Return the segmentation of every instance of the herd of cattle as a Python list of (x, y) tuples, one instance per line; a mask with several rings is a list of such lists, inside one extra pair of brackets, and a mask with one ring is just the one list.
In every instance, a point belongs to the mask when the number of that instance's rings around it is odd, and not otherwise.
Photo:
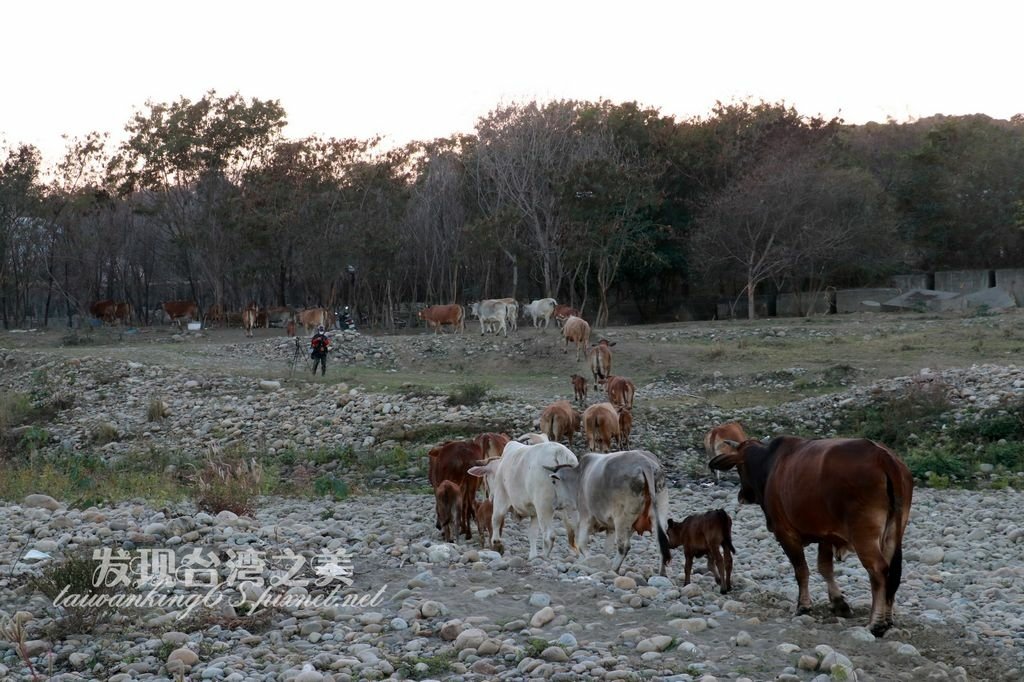
[[(682, 547), (685, 559), (684, 584), (689, 584), (693, 558), (707, 556), (708, 568), (724, 594), (731, 588), (732, 554), (731, 518), (721, 509), (693, 515), (678, 523), (669, 517), (666, 472), (653, 452), (629, 448), (636, 388), (631, 380), (612, 372), (612, 343), (604, 339), (590, 344), (591, 327), (576, 310), (545, 297), (523, 306), (511, 298), (484, 300), (469, 306), (469, 313), (479, 320), (481, 334), (516, 331), (521, 311), (537, 328), (546, 329), (553, 317), (561, 330), (564, 354), (572, 342), (578, 362), (585, 353), (593, 380), (571, 374), (572, 398), (555, 401), (540, 413), (540, 431), (513, 440), (506, 434), (484, 433), (473, 439), (448, 441), (429, 450), (428, 480), (435, 492), (437, 528), (448, 543), (460, 535), (472, 540), (471, 521), (476, 523), (481, 542), (503, 552), (502, 536), (507, 515), (529, 522), (530, 559), (538, 557), (538, 535), (546, 558), (551, 555), (555, 540), (554, 519), (559, 512), (566, 527), (569, 548), (586, 558), (589, 534), (605, 530), (609, 553), (613, 541), (619, 558), (614, 568), (619, 573), (631, 546), (631, 534), (650, 532), (657, 538), (662, 576), (671, 558), (670, 549)], [(869, 574), (872, 597), (868, 628), (879, 637), (892, 626), (893, 601), (902, 576), (902, 541), (909, 517), (914, 482), (906, 465), (884, 446), (866, 439), (805, 439), (781, 435), (766, 443), (749, 437), (738, 423), (730, 422), (708, 431), (704, 443), (712, 471), (737, 470), (740, 482), (739, 501), (760, 506), (771, 531), (794, 568), (798, 586), (798, 613), (811, 610), (804, 546), (818, 544), (817, 568), (826, 581), (832, 613), (846, 618), (852, 613), (833, 576), (833, 560), (854, 551)], [(259, 308), (251, 303), (239, 316), (247, 336), (256, 328), (280, 323), (292, 336), (298, 323), (306, 330), (334, 326), (337, 316), (328, 309)], [(417, 314), (436, 334), (445, 326), (462, 333), (467, 311), (459, 304), (429, 306)], [(128, 324), (133, 317), (130, 305), (108, 300), (94, 303), (89, 311), (102, 322)], [(199, 319), (195, 301), (172, 301), (161, 305), (169, 322)], [(212, 306), (205, 317), (208, 323), (228, 320), (219, 306)], [(606, 398), (579, 411), (586, 402), (590, 384)], [(571, 450), (580, 431), (587, 451), (578, 456)]]
[[(429, 450), (428, 479), (435, 492), (437, 527), (446, 543), (461, 535), (472, 540), (471, 522), (475, 522), (481, 543), (504, 553), (502, 538), (506, 517), (528, 521), (529, 558), (538, 557), (538, 536), (548, 558), (555, 543), (554, 520), (559, 514), (565, 524), (569, 548), (586, 559), (589, 534), (605, 530), (608, 552), (614, 542), (617, 553), (616, 572), (620, 572), (631, 545), (632, 533), (655, 535), (660, 555), (660, 575), (664, 575), (673, 549), (681, 547), (685, 556), (684, 585), (690, 582), (693, 558), (706, 556), (709, 571), (724, 594), (730, 590), (734, 550), (729, 515), (722, 509), (689, 516), (680, 523), (670, 518), (665, 470), (654, 453), (629, 447), (635, 386), (629, 379), (612, 374), (612, 343), (602, 339), (588, 348), (590, 329), (584, 319), (568, 313), (561, 321), (565, 345), (572, 342), (587, 353), (595, 391), (605, 391), (606, 401), (590, 405), (581, 414), (569, 399), (555, 401), (540, 413), (540, 431), (512, 439), (507, 434), (485, 433), (473, 439), (448, 441)], [(740, 482), (739, 501), (761, 506), (767, 524), (794, 568), (798, 586), (798, 613), (807, 613), (811, 608), (804, 546), (818, 544), (817, 568), (826, 581), (832, 613), (847, 618), (852, 613), (834, 577), (833, 560), (854, 551), (869, 574), (872, 598), (868, 627), (879, 638), (893, 625), (893, 602), (902, 577), (902, 542), (909, 516), (914, 482), (907, 466), (886, 447), (866, 439), (806, 439), (783, 435), (766, 442), (748, 437), (739, 423), (733, 421), (708, 431), (704, 443), (712, 471), (737, 470)], [(481, 303), (470, 310), (481, 319), (481, 333), (507, 328), (510, 302), (487, 308)], [(420, 315), (437, 328), (444, 324), (463, 328), (463, 309), (459, 306), (435, 306)], [(572, 374), (573, 402), (584, 404), (590, 382), (583, 376)], [(587, 451), (577, 457), (572, 449), (576, 435), (582, 429)]]

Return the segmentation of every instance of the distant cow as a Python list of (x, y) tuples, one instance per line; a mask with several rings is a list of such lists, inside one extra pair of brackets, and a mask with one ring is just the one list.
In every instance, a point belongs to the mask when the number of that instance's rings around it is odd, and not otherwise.
[(553, 311), (553, 316), (556, 321), (556, 324), (560, 327), (564, 326), (564, 323), (572, 316), (580, 317), (581, 315), (580, 311), (568, 305), (560, 304), (561, 305), (556, 305)]
[(279, 326), (283, 328), (291, 321), (294, 321), (297, 313), (293, 308), (286, 306), (277, 306), (266, 309), (265, 322), (266, 329), (272, 326)]
[(116, 316), (116, 303), (112, 300), (106, 299), (92, 303), (89, 308), (90, 314), (94, 317), (106, 323), (113, 324)]
[[(739, 443), (749, 439), (740, 422), (732, 421), (717, 426), (709, 430), (705, 436), (704, 443), (708, 461), (725, 450), (720, 450), (724, 441), (730, 440)], [(721, 472), (717, 470), (714, 470), (716, 481), (720, 481)]]
[(452, 326), (453, 331), (463, 332), (465, 328), (464, 319), (464, 310), (462, 306), (457, 304), (452, 304), (448, 305), (434, 305), (421, 310), (417, 314), (418, 318), (425, 321), (429, 327), (433, 329), (435, 334), (439, 333), (441, 326), (448, 325)]
[(480, 479), (467, 473), (481, 458), (481, 448), (473, 442), (457, 440), (444, 443), (430, 450), (428, 454), (428, 481), (436, 491), (442, 482), (450, 481), (459, 487), (461, 495), (461, 505), (459, 517), (460, 529), (467, 539), (471, 539), (470, 521), (472, 513), (472, 503), (475, 498)]
[(508, 331), (508, 304), (501, 300), (495, 299), (489, 299), (471, 304), (470, 308), (473, 315), (479, 318), (481, 329), (481, 336), (490, 331), (496, 334), (500, 332), (507, 337)]
[(593, 452), (608, 452), (619, 437), (619, 413), (612, 404), (605, 402), (589, 406), (585, 411), (582, 418), (588, 449)]
[(602, 338), (589, 352), (589, 362), (594, 381), (594, 385), (595, 391), (600, 390), (600, 386), (603, 385), (611, 374), (612, 362), (612, 355), (611, 348), (615, 343)]
[(914, 482), (908, 467), (886, 447), (866, 439), (830, 439), (812, 440), (782, 435), (765, 444), (753, 439), (742, 442), (724, 441), (722, 451), (709, 462), (713, 470), (738, 469), (740, 480), (739, 501), (758, 504), (764, 512), (767, 528), (772, 531), (793, 566), (799, 588), (798, 613), (808, 613), (811, 607), (804, 547), (811, 543), (818, 543), (818, 570), (826, 581), (833, 613), (848, 618), (851, 612), (833, 576), (833, 558), (853, 549), (870, 576), (872, 603), (868, 629), (879, 638), (892, 626), (893, 601), (902, 576), (902, 542), (909, 518)]
[(198, 306), (195, 301), (171, 301), (162, 303), (162, 308), (168, 317), (171, 323), (177, 324), (179, 327), (183, 319), (187, 322), (197, 319), (198, 315)]
[(614, 535), (619, 559), (613, 570), (619, 572), (630, 549), (632, 532), (643, 533), (649, 529), (657, 538), (661, 558), (660, 573), (664, 577), (666, 565), (671, 561), (667, 535), (668, 497), (665, 472), (655, 456), (648, 451), (634, 450), (608, 454), (588, 453), (581, 456), (576, 466), (566, 465), (551, 468), (559, 502), (570, 512), (570, 524), (574, 516), (576, 546), (583, 557), (587, 557), (587, 542), (590, 533), (602, 530)]
[(312, 308), (299, 311), (297, 315), (299, 324), (302, 324), (305, 332), (307, 334), (321, 326), (327, 329), (332, 315), (326, 308)]
[(631, 380), (623, 376), (610, 376), (606, 378), (605, 386), (606, 394), (609, 402), (618, 407), (625, 407), (632, 410), (635, 394), (635, 386)]
[(211, 325), (214, 323), (223, 323), (225, 318), (223, 307), (220, 303), (215, 303), (210, 305), (206, 314), (206, 319), (207, 325)]
[(257, 321), (258, 311), (255, 303), (251, 303), (242, 311), (242, 325), (244, 330), (245, 336), (250, 337), (254, 336), (254, 328), (256, 327)]
[(450, 480), (442, 481), (435, 491), (437, 521), (436, 525), (442, 532), (442, 536), (445, 542), (453, 542), (458, 533), (457, 528), (461, 512), (462, 502), (460, 488)]
[(575, 344), (576, 348), (576, 362), (580, 360), (581, 352), (585, 352), (589, 341), (591, 329), (589, 324), (581, 318), (573, 316), (567, 319), (562, 329), (563, 341), (563, 353), (567, 353), (568, 344), (571, 342)]
[(501, 456), (505, 446), (511, 439), (508, 435), (501, 433), (488, 432), (480, 434), (473, 439), (473, 442), (481, 449), (481, 459), (488, 459)]
[(568, 400), (559, 400), (546, 407), (540, 416), (540, 429), (552, 442), (561, 442), (565, 440), (570, 447), (575, 433), (580, 429), (581, 417)]
[(721, 594), (725, 594), (732, 589), (731, 578), (735, 549), (732, 543), (731, 529), (733, 521), (722, 508), (699, 515), (692, 515), (677, 523), (669, 518), (667, 532), (670, 548), (683, 547), (685, 559), (684, 576), (684, 586), (690, 583), (693, 559), (706, 556), (708, 569), (720, 587)]
[(574, 392), (574, 399), (580, 403), (584, 403), (587, 397), (588, 387), (587, 381), (584, 377), (577, 374), (572, 374), (570, 377)]
[(126, 326), (131, 323), (132, 315), (132, 306), (127, 302), (118, 302), (115, 307), (114, 316), (119, 323)]
[(556, 501), (554, 486), (550, 483), (548, 467), (577, 463), (576, 456), (562, 444), (550, 442), (542, 435), (530, 434), (522, 438), (532, 443), (528, 445), (520, 441), (510, 441), (506, 446), (502, 457), (471, 468), (469, 472), (472, 476), (485, 477), (492, 492), (493, 507), (491, 544), (499, 553), (504, 550), (501, 539), (505, 514), (510, 511), (518, 517), (531, 519), (529, 530), (530, 549), (529, 558), (538, 557), (537, 538), (539, 530), (545, 555), (550, 556), (554, 543), (553, 521)]
[(506, 322), (507, 328), (514, 332), (518, 331), (519, 304), (517, 300), (513, 298), (502, 298), (496, 300), (505, 304), (506, 308)]
[(523, 307), (524, 314), (531, 316), (534, 328), (538, 328), (543, 321), (543, 329), (546, 329), (549, 325), (550, 320), (554, 313), (557, 302), (552, 298), (545, 298), (535, 300)]

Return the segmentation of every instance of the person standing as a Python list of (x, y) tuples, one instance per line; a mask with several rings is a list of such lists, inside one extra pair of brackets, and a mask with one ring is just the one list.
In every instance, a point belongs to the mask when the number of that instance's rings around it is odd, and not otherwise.
[(313, 364), (312, 373), (315, 375), (318, 365), (321, 367), (321, 375), (324, 376), (326, 371), (326, 358), (330, 348), (330, 339), (326, 334), (323, 325), (319, 325), (310, 342), (311, 352), (311, 356), (314, 360)]

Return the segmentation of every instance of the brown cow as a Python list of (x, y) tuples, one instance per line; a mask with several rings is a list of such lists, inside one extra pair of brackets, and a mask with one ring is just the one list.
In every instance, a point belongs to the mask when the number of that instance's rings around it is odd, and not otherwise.
[(622, 450), (629, 449), (629, 443), (633, 422), (631, 411), (627, 408), (621, 406), (617, 408), (618, 412), (618, 426), (619, 430), (618, 437), (618, 447)]
[(505, 445), (512, 439), (507, 434), (501, 433), (487, 432), (476, 436), (473, 441), (481, 450), (482, 455), (480, 459), (488, 459), (502, 456)]
[(436, 527), (440, 529), (445, 542), (453, 542), (457, 535), (456, 524), (459, 519), (462, 505), (460, 488), (451, 480), (441, 481), (435, 492), (437, 521)]
[(610, 402), (618, 407), (625, 407), (632, 410), (635, 394), (635, 386), (631, 380), (622, 376), (608, 376), (605, 383), (605, 388), (608, 400)]
[(294, 321), (297, 313), (294, 309), (286, 306), (268, 307), (263, 318), (265, 328), (269, 328), (272, 325), (279, 325), (284, 328), (289, 321)]
[(831, 439), (811, 440), (790, 436), (778, 436), (765, 445), (758, 440), (724, 441), (724, 450), (710, 461), (711, 468), (721, 470), (736, 468), (740, 476), (739, 501), (758, 504), (764, 512), (767, 528), (772, 531), (793, 566), (799, 588), (798, 613), (808, 613), (811, 607), (804, 546), (818, 542), (818, 570), (826, 581), (833, 613), (848, 618), (851, 612), (833, 575), (833, 558), (853, 549), (869, 574), (873, 601), (868, 627), (879, 638), (892, 626), (893, 601), (902, 576), (902, 541), (909, 518), (914, 482), (908, 467), (886, 447), (866, 439)]
[(254, 336), (254, 329), (257, 323), (258, 311), (257, 307), (255, 303), (249, 303), (243, 311), (242, 314), (242, 325), (244, 330), (245, 336), (250, 337)]
[[(732, 421), (717, 426), (708, 431), (705, 436), (704, 443), (707, 456), (709, 461), (717, 455), (724, 451), (720, 449), (723, 442), (727, 440), (738, 442), (742, 442), (749, 439), (740, 422)], [(720, 471), (714, 470), (716, 481), (720, 481)]]
[(585, 352), (586, 347), (589, 343), (590, 331), (590, 324), (581, 318), (573, 316), (567, 319), (562, 329), (563, 339), (563, 353), (567, 353), (568, 342), (573, 342), (576, 346), (576, 361), (579, 362), (581, 352)]
[(118, 302), (115, 307), (114, 316), (119, 323), (126, 326), (131, 323), (132, 315), (132, 308), (129, 302)]
[(417, 314), (418, 318), (427, 322), (428, 326), (433, 329), (435, 334), (439, 333), (440, 327), (444, 325), (452, 325), (453, 331), (464, 332), (465, 328), (465, 323), (464, 319), (465, 313), (463, 307), (457, 304), (450, 304), (448, 305), (434, 305), (421, 310)]
[(112, 324), (115, 320), (116, 312), (116, 303), (112, 300), (106, 299), (92, 303), (89, 308), (90, 314), (94, 317), (104, 322)]
[(688, 516), (681, 522), (676, 522), (669, 518), (667, 532), (670, 548), (683, 547), (685, 559), (684, 574), (684, 586), (690, 583), (693, 559), (706, 556), (708, 569), (724, 595), (732, 589), (731, 578), (735, 549), (732, 543), (731, 530), (732, 520), (722, 508), (699, 515)]
[(607, 453), (619, 436), (619, 415), (614, 406), (609, 403), (605, 402), (592, 405), (585, 410), (582, 419), (588, 447), (591, 452)]
[(475, 499), (480, 480), (477, 476), (469, 475), (467, 471), (481, 459), (481, 447), (471, 441), (449, 441), (430, 450), (428, 454), (429, 458), (428, 479), (431, 486), (436, 490), (443, 481), (449, 480), (459, 487), (461, 494), (461, 512), (459, 516), (461, 532), (465, 534), (466, 539), (471, 539), (470, 521), (472, 514), (472, 504)]
[(615, 342), (609, 342), (603, 338), (589, 350), (589, 362), (594, 381), (595, 392), (600, 390), (600, 386), (606, 382), (607, 378), (611, 375), (612, 359), (612, 355), (610, 347), (615, 345)]
[(214, 323), (223, 323), (225, 316), (223, 306), (217, 302), (208, 307), (206, 315), (206, 321), (207, 325), (211, 325)]
[(326, 329), (328, 325), (328, 321), (329, 311), (324, 308), (310, 308), (298, 312), (297, 316), (299, 324), (302, 324), (306, 334), (322, 325)]
[(580, 317), (581, 315), (580, 311), (568, 305), (560, 304), (555, 306), (553, 313), (556, 323), (560, 327), (562, 327), (568, 318), (573, 316)]
[(588, 385), (586, 380), (584, 377), (577, 374), (573, 374), (569, 377), (574, 390), (574, 399), (579, 402), (584, 403), (587, 397)]
[(568, 400), (559, 400), (546, 407), (543, 411), (540, 418), (540, 429), (552, 442), (560, 442), (564, 439), (571, 448), (575, 433), (580, 429), (581, 417), (578, 411), (574, 409)]
[(162, 308), (168, 317), (171, 323), (177, 324), (180, 328), (182, 318), (188, 322), (198, 318), (198, 306), (195, 301), (171, 301), (162, 303)]

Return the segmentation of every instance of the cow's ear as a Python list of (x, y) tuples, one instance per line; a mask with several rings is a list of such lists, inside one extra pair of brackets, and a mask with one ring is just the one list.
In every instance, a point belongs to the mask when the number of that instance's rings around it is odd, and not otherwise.
[(438, 457), (439, 453), (439, 449), (438, 448), (434, 448), (428, 452), (428, 456), (434, 458)]
[(478, 477), (482, 477), (486, 476), (489, 472), (489, 468), (485, 466), (473, 466), (466, 472), (472, 475)]
[(609, 346), (615, 346), (617, 342), (613, 342), (615, 341), (608, 343)]
[(717, 455), (708, 462), (709, 467), (713, 470), (725, 471), (737, 467), (742, 461), (742, 455), (738, 452), (731, 452)]

